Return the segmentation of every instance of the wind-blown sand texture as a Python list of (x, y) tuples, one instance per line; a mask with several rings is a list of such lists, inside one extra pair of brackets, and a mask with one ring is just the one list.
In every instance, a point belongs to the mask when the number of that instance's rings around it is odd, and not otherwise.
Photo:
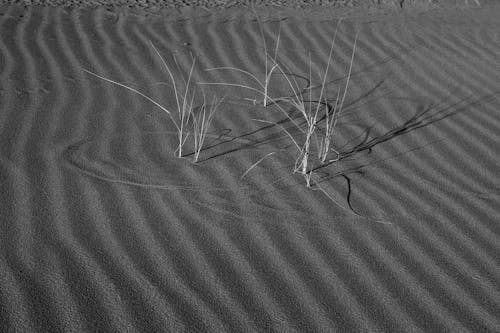
[[(220, 80), (247, 83), (237, 72), (204, 72), (205, 67), (234, 66), (262, 74), (264, 58), (258, 24), (249, 9), (173, 11), (146, 11), (127, 9), (0, 6), (0, 332), (491, 332), (500, 331), (500, 57), (499, 6), (492, 3), (478, 7), (471, 2), (467, 7), (401, 10), (397, 5), (372, 9), (318, 7), (306, 10), (270, 7), (259, 10), (266, 36), (271, 43), (281, 25), (280, 56), (305, 88), (309, 70), (309, 51), (315, 72), (325, 68), (331, 38), (339, 16), (345, 17), (340, 27), (336, 48), (338, 63), (327, 86), (330, 90), (345, 79), (355, 35), (359, 35), (346, 107), (339, 122), (335, 145), (344, 158), (316, 172), (324, 192), (307, 189), (300, 175), (293, 175), (293, 148), (279, 127), (251, 120), (266, 117), (287, 126), (287, 120), (276, 110), (252, 104), (253, 94), (235, 87), (209, 87), (211, 91), (228, 96), (215, 119), (199, 164), (174, 157), (175, 139), (172, 126), (163, 112), (137, 94), (84, 73), (83, 68), (130, 85), (172, 106), (172, 95), (159, 60), (149, 45), (150, 39), (170, 62), (174, 53), (184, 71), (190, 67), (189, 52), (197, 58), (195, 77), (200, 81)], [(276, 151), (241, 179), (242, 174), (265, 154)], [(271, 87), (275, 94), (286, 93), (278, 78)]]

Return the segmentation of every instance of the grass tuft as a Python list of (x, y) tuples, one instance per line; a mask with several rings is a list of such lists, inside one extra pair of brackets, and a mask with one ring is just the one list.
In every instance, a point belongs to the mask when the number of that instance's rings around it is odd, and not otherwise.
[(261, 79), (256, 75), (246, 70), (234, 67), (226, 66), (206, 69), (206, 71), (234, 71), (245, 75), (252, 80), (255, 84), (254, 86), (228, 82), (200, 82), (200, 84), (207, 85), (216, 85), (237, 87), (249, 90), (257, 93), (263, 97), (262, 103), (264, 107), (268, 106), (273, 103), (272, 99), (269, 95), (269, 86), (272, 76), (278, 68), (277, 59), (281, 33), (281, 22), (280, 24), (277, 39), (274, 48), (274, 55), (270, 55), (268, 52), (267, 42), (265, 36), (261, 19), (256, 12), (254, 7), (252, 5), (252, 9), (257, 19), (264, 50), (264, 75)]
[(183, 76), (180, 70), (176, 58), (173, 57), (179, 72), (176, 76), (153, 43), (150, 40), (150, 45), (161, 60), (164, 68), (168, 74), (175, 98), (175, 108), (171, 109), (164, 106), (142, 92), (136, 89), (124, 84), (99, 75), (87, 69), (82, 69), (87, 73), (106, 81), (127, 89), (135, 93), (149, 101), (162, 110), (168, 115), (176, 130), (177, 136), (177, 146), (174, 152), (177, 157), (183, 157), (184, 151), (183, 149), (192, 130), (194, 138), (194, 162), (198, 161), (201, 150), (207, 134), (208, 129), (218, 108), (222, 102), (224, 98), (219, 100), (215, 97), (210, 105), (207, 105), (205, 95), (203, 92), (203, 103), (199, 110), (198, 114), (196, 114), (195, 100), (197, 93), (197, 89), (192, 77), (196, 61), (191, 54), (191, 65), (187, 76)]
[(194, 161), (197, 162), (201, 151), (210, 126), (216, 112), (219, 107), (223, 101), (224, 97), (218, 100), (216, 96), (213, 97), (211, 104), (207, 105), (206, 98), (205, 94), (203, 94), (203, 103), (197, 115), (193, 113), (192, 119), (193, 121), (194, 152)]

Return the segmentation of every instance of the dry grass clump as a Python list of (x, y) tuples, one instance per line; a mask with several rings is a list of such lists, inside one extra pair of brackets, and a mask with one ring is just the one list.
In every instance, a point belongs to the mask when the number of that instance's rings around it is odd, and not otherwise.
[[(252, 119), (261, 122), (273, 124), (281, 128), (297, 149), (293, 172), (302, 174), (308, 187), (312, 186), (311, 180), (313, 173), (313, 169), (319, 165), (333, 162), (339, 159), (340, 155), (334, 148), (334, 137), (339, 118), (343, 108), (349, 85), (356, 47), (357, 37), (354, 42), (348, 73), (343, 87), (339, 86), (334, 99), (328, 97), (326, 90), (327, 81), (330, 69), (335, 65), (334, 52), (337, 33), (341, 20), (337, 24), (330, 47), (327, 63), (323, 74), (317, 73), (320, 80), (320, 86), (319, 96), (313, 96), (312, 89), (313, 78), (311, 57), (309, 55), (309, 87), (301, 88), (296, 79), (291, 73), (290, 67), (278, 58), (278, 52), (280, 41), (281, 25), (276, 40), (273, 54), (268, 53), (268, 48), (259, 16), (256, 13), (264, 49), (264, 77), (260, 79), (256, 75), (244, 69), (232, 67), (219, 67), (207, 69), (208, 71), (227, 70), (238, 72), (252, 79), (257, 84), (254, 86), (231, 82), (203, 82), (199, 84), (208, 85), (217, 85), (238, 87), (258, 93), (263, 99), (262, 103), (264, 107), (274, 107), (282, 113), (292, 125), (295, 130), (286, 129), (283, 125), (264, 119)], [(291, 92), (289, 96), (272, 97), (269, 93), (269, 87), (273, 75), (278, 75), (285, 79), (286, 84)], [(289, 107), (296, 110), (300, 115), (299, 119), (293, 118)], [(262, 159), (245, 171), (245, 175), (265, 158)], [(335, 153), (332, 159), (331, 153)]]
[(223, 100), (214, 96), (211, 104), (207, 104), (206, 95), (202, 90), (203, 100), (202, 106), (195, 107), (195, 100), (199, 91), (192, 78), (195, 65), (195, 59), (191, 54), (191, 66), (187, 75), (184, 75), (180, 70), (177, 61), (174, 56), (174, 61), (177, 65), (178, 71), (174, 72), (169, 66), (156, 47), (150, 42), (151, 46), (160, 59), (169, 77), (175, 98), (175, 105), (174, 109), (170, 109), (162, 105), (145, 94), (129, 86), (99, 75), (86, 69), (84, 71), (101, 79), (127, 89), (146, 99), (165, 112), (169, 117), (175, 128), (177, 136), (177, 146), (175, 150), (175, 155), (180, 158), (184, 156), (184, 147), (189, 136), (193, 135), (194, 162), (198, 161), (207, 133), (216, 112)]
[(209, 85), (219, 85), (239, 87), (256, 92), (264, 98), (262, 102), (264, 107), (268, 106), (272, 101), (269, 95), (269, 86), (271, 78), (275, 71), (279, 66), (277, 62), (277, 58), (279, 46), (281, 30), (281, 24), (278, 34), (274, 49), (274, 55), (271, 56), (268, 52), (267, 44), (265, 39), (262, 21), (256, 13), (254, 8), (252, 7), (258, 21), (261, 38), (263, 41), (264, 53), (265, 57), (264, 64), (264, 77), (260, 78), (255, 74), (243, 69), (234, 67), (225, 66), (206, 69), (206, 71), (218, 71), (222, 70), (235, 71), (245, 75), (253, 80), (256, 86), (244, 85), (239, 83), (221, 82), (204, 82), (200, 84)]
[(203, 103), (199, 109), (198, 114), (192, 113), (193, 128), (194, 160), (195, 162), (199, 160), (199, 156), (206, 138), (209, 129), (215, 114), (218, 109), (224, 98), (218, 99), (214, 96), (211, 103), (207, 105), (205, 93), (203, 95)]

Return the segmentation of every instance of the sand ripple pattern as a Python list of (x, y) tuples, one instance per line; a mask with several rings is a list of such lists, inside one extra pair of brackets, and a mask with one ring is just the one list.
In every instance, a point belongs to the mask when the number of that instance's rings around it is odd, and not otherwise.
[[(347, 107), (340, 120), (336, 148), (342, 152), (342, 160), (317, 171), (324, 192), (306, 190), (300, 177), (290, 174), (294, 152), (281, 131), (250, 119), (267, 116), (286, 125), (282, 114), (257, 107), (248, 100), (257, 97), (236, 88), (220, 87), (212, 89), (228, 97), (215, 122), (200, 164), (172, 158), (176, 139), (166, 115), (139, 97), (86, 74), (83, 68), (141, 89), (167, 105), (174, 101), (160, 63), (148, 44), (150, 39), (172, 63), (174, 54), (182, 71), (190, 68), (189, 53), (197, 58), (196, 80), (223, 80), (242, 83), (242, 77), (231, 72), (205, 72), (204, 67), (235, 66), (263, 75), (264, 54), (258, 24), (250, 13), (224, 16), (209, 14), (196, 20), (163, 20), (161, 16), (103, 9), (23, 8), (3, 6), (0, 21), (0, 332), (356, 332), (487, 332), (500, 331), (500, 168), (499, 36), (493, 13), (477, 10), (466, 23), (459, 13), (399, 17), (366, 23), (347, 20), (340, 26), (335, 67), (328, 87), (331, 92), (345, 77), (355, 33), (360, 34)], [(310, 55), (315, 73), (325, 67), (335, 20), (310, 20), (298, 14), (265, 19), (264, 33), (271, 46), (281, 25), (280, 57), (306, 88)], [(259, 158), (272, 151), (278, 152), (241, 180), (242, 173)], [(274, 94), (286, 93), (285, 85), (276, 78)]]

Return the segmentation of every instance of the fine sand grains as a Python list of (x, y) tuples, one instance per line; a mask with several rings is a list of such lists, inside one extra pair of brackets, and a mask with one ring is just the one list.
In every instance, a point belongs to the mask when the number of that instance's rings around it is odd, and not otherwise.
[[(0, 332), (500, 332), (499, 154), (500, 134), (498, 6), (481, 2), (481, 6), (402, 8), (390, 6), (379, 9), (316, 7), (305, 10), (276, 7), (256, 8), (262, 26), (247, 9), (159, 11), (121, 8), (0, 7)], [(350, 81), (341, 112), (335, 117), (320, 107), (317, 118), (334, 129), (331, 153), (313, 173), (313, 183), (322, 190), (307, 189), (301, 172), (294, 173), (298, 149), (284, 130), (297, 139), (309, 125), (300, 110), (287, 100), (278, 101), (287, 114), (271, 105), (264, 108), (261, 94), (240, 87), (213, 85), (193, 101), (200, 137), (187, 136), (181, 158), (177, 158), (179, 134), (167, 112), (136, 93), (83, 72), (83, 68), (142, 92), (177, 117), (186, 82), (179, 76), (177, 94), (151, 42), (173, 71), (192, 77), (190, 82), (235, 82), (248, 86), (255, 82), (235, 71), (204, 70), (224, 66), (243, 69), (262, 79), (266, 74), (262, 35), (271, 42), (280, 30), (278, 59), (288, 67), (276, 68), (268, 86), (268, 97), (294, 97), (287, 79), (298, 89), (314, 87), (302, 96), (307, 107), (310, 94), (341, 102), (347, 77)], [(337, 23), (342, 16), (335, 42), (335, 62), (323, 80)], [(207, 128), (203, 121), (211, 114), (212, 96), (225, 97)], [(321, 151), (312, 140), (315, 162)]]

